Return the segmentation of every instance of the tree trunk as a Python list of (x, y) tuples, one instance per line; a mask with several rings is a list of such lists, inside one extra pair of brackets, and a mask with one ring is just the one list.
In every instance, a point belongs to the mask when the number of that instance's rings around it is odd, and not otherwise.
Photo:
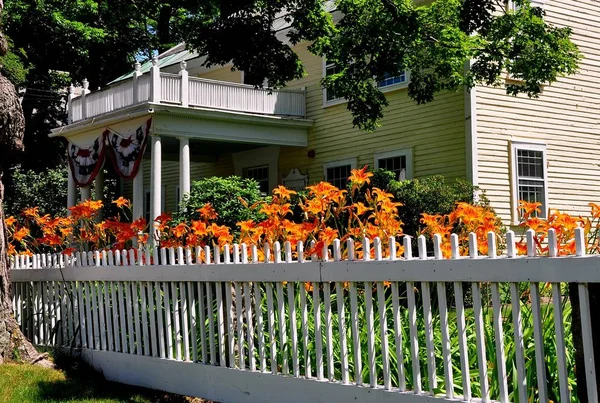
[[(2, 181), (3, 166), (0, 166), (0, 364), (9, 359), (17, 358), (24, 361), (33, 362), (38, 361), (46, 356), (40, 356), (29, 341), (23, 336), (14, 318), (12, 310), (10, 275), (8, 265), (7, 244), (2, 203), (4, 192)], [(0, 75), (0, 161), (6, 167), (13, 159), (15, 154), (23, 149), (24, 119), (22, 109), (15, 88), (8, 79)], [(6, 53), (6, 41), (0, 31), (0, 57)]]

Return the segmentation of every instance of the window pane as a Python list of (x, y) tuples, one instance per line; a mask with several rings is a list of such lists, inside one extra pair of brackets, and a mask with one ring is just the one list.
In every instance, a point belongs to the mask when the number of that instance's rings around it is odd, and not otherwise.
[(243, 173), (243, 177), (256, 180), (258, 182), (261, 193), (268, 194), (270, 190), (269, 187), (269, 166), (260, 166), (258, 167), (246, 168)]
[(347, 187), (348, 179), (350, 175), (351, 169), (351, 165), (344, 165), (335, 167), (327, 168), (326, 175), (326, 180), (333, 185), (340, 189), (344, 189)]
[[(329, 63), (326, 65), (325, 74), (327, 76), (332, 75), (341, 72), (341, 69), (334, 63)], [(340, 98), (335, 95), (333, 91), (326, 89), (326, 99), (327, 101), (331, 101)]]
[(378, 166), (380, 169), (384, 169), (388, 171), (394, 172), (396, 176), (395, 179), (398, 180), (402, 180), (406, 179), (406, 156), (395, 156), (397, 157), (384, 158), (378, 160)]
[(519, 200), (523, 200), (529, 202), (538, 202), (542, 203), (541, 209), (543, 213), (545, 209), (545, 200), (544, 181), (540, 180), (518, 179), (518, 196)]
[(401, 74), (393, 77), (386, 73), (385, 78), (381, 81), (378, 82), (378, 86), (379, 88), (398, 84), (406, 82), (406, 74), (404, 73)]
[(543, 170), (543, 152), (534, 150), (517, 150), (517, 157), (518, 173), (519, 177), (537, 178), (544, 179)]

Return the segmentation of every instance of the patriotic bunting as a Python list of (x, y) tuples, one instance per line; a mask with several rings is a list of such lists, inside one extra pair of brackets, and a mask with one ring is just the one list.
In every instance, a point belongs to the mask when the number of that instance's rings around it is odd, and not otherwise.
[(118, 133), (109, 128), (104, 132), (109, 146), (111, 159), (114, 167), (121, 178), (126, 179), (133, 179), (136, 175), (146, 147), (149, 130), (150, 128), (151, 118), (145, 124), (140, 126), (132, 133)]
[(136, 175), (145, 150), (151, 124), (151, 119), (149, 119), (132, 132), (124, 133), (119, 133), (109, 128), (89, 146), (85, 147), (79, 146), (69, 141), (68, 149), (69, 165), (75, 181), (77, 185), (82, 187), (91, 184), (104, 163), (106, 154), (106, 147), (108, 147), (108, 155), (119, 176), (124, 179), (133, 179)]
[(98, 172), (103, 167), (105, 152), (103, 135), (102, 137), (97, 138), (91, 146), (85, 147), (80, 147), (70, 142), (69, 141), (68, 150), (69, 164), (75, 181), (78, 186), (87, 186), (94, 180)]

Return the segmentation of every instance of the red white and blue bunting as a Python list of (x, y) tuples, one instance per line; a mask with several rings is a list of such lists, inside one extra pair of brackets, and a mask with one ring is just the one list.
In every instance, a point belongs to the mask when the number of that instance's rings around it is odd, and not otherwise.
[(144, 125), (140, 125), (133, 133), (118, 133), (110, 128), (105, 131), (105, 135), (109, 146), (110, 154), (113, 165), (120, 177), (124, 179), (133, 179), (136, 175), (146, 147), (148, 135), (151, 123), (151, 118)]
[(74, 180), (78, 186), (87, 186), (94, 180), (97, 174), (102, 167), (104, 162), (105, 153), (104, 140), (104, 135), (94, 140), (93, 144), (87, 147), (81, 147), (69, 142), (68, 149), (69, 164)]
[(132, 131), (119, 133), (108, 127), (90, 146), (79, 146), (69, 141), (68, 148), (68, 154), (69, 164), (74, 180), (78, 186), (86, 186), (92, 183), (99, 171), (103, 166), (107, 153), (119, 177), (126, 179), (133, 179), (137, 173), (144, 154), (151, 125), (151, 119), (148, 120)]

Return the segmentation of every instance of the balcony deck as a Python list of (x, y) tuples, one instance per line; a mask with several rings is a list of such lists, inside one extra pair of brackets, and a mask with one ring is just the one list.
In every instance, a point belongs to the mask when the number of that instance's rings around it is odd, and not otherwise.
[(144, 74), (129, 80), (120, 82), (101, 90), (85, 94), (71, 99), (68, 107), (69, 123), (72, 123), (112, 112), (135, 105), (151, 102), (159, 104), (172, 105), (178, 105), (191, 108), (204, 108), (253, 114), (301, 118), (305, 118), (306, 102), (304, 90), (272, 90), (257, 89), (252, 86), (193, 77), (189, 77), (185, 74), (172, 74), (153, 71), (149, 74)]

